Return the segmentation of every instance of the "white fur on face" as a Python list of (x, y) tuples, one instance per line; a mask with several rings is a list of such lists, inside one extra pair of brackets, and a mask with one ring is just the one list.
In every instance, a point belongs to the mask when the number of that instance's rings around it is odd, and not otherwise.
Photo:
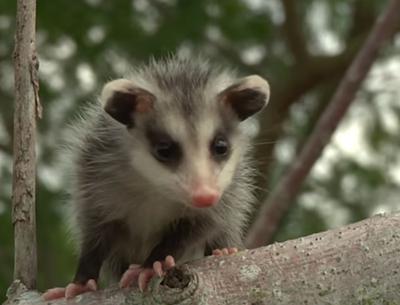
[(216, 179), (219, 171), (219, 167), (213, 161), (210, 154), (210, 144), (215, 134), (218, 124), (218, 118), (211, 114), (209, 118), (201, 120), (195, 125), (196, 131), (195, 138), (185, 142), (183, 145), (185, 152), (185, 160), (183, 166), (183, 177), (182, 182), (186, 184), (185, 187), (189, 193), (195, 185), (201, 184), (219, 190), (219, 186)]
[(195, 129), (193, 134), (193, 126), (189, 126), (188, 122), (177, 113), (171, 112), (162, 117), (162, 126), (164, 126), (166, 133), (179, 143), (183, 152), (183, 158), (177, 168), (172, 169), (156, 160), (150, 151), (145, 138), (140, 132), (133, 130), (132, 133), (134, 142), (132, 145), (132, 166), (153, 186), (155, 191), (164, 194), (168, 199), (191, 206), (191, 197), (195, 187), (199, 185), (216, 190), (222, 195), (223, 191), (230, 185), (242, 153), (242, 147), (240, 138), (240, 134), (234, 133), (228, 141), (231, 143), (231, 153), (228, 159), (220, 163), (215, 161), (212, 156), (210, 150), (210, 145), (222, 123), (217, 107), (213, 107), (215, 110), (206, 109), (195, 121)]
[(163, 194), (168, 199), (179, 202), (182, 196), (182, 191), (179, 187), (178, 178), (169, 168), (157, 161), (151, 152), (145, 138), (137, 132), (133, 131), (133, 140), (132, 147), (135, 147), (131, 151), (131, 164), (153, 188), (155, 193)]

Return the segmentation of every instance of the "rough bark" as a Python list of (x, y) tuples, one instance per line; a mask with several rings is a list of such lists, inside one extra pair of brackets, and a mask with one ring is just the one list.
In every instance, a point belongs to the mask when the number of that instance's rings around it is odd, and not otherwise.
[(354, 98), (357, 91), (377, 56), (379, 50), (387, 40), (394, 35), (399, 20), (400, 0), (391, 0), (384, 11), (376, 22), (369, 37), (351, 65), (324, 113), (318, 121), (315, 128), (300, 154), (291, 167), (288, 172), (270, 195), (265, 203), (255, 224), (251, 230), (247, 240), (247, 244), (251, 249), (271, 242), (281, 220), (290, 208), (305, 179), (316, 161), (329, 141), (332, 135)]
[(239, 305), (248, 304), (256, 305), (321, 304), (339, 305), (380, 304), (400, 304), (400, 213), (390, 216), (381, 215), (341, 228), (282, 243), (277, 243), (259, 249), (242, 251), (234, 255), (223, 257), (210, 257), (173, 269), (163, 280), (157, 278), (151, 282), (149, 291), (143, 294), (134, 288), (121, 290), (114, 287), (92, 293), (88, 293), (68, 301), (64, 299), (45, 303), (38, 292), (25, 290), (20, 283), (14, 283), (8, 294), (9, 299), (4, 305), (30, 304), (34, 305), (51, 304), (59, 305), (64, 304), (177, 304)]
[(19, 279), (29, 288), (35, 288), (37, 269), (35, 203), (35, 162), (36, 114), (40, 114), (40, 106), (38, 98), (38, 80), (37, 73), (38, 63), (35, 48), (35, 28), (36, 2), (32, 0), (18, 0), (17, 5), (16, 30), (14, 58), (15, 80), (14, 144), (13, 185), (13, 194), (12, 198), (13, 210), (12, 218), (14, 227), (15, 245), (14, 278)]

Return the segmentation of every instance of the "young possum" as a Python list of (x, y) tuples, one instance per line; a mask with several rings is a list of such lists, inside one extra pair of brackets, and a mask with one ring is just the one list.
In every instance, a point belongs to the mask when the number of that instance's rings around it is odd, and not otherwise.
[(105, 84), (101, 96), (101, 104), (92, 106), (89, 113), (75, 129), (75, 137), (79, 138), (73, 147), (75, 184), (72, 191), (73, 227), (77, 230), (80, 249), (79, 263), (73, 283), (64, 288), (54, 288), (45, 293), (45, 298), (70, 297), (95, 288), (102, 266), (117, 279), (122, 277), (121, 286), (127, 286), (138, 280), (142, 289), (151, 277), (178, 263), (186, 262), (212, 253), (213, 249), (233, 247), (242, 247), (242, 231), (252, 204), (252, 178), (254, 174), (249, 156), (250, 141), (246, 131), (246, 119), (263, 109), (269, 98), (269, 85), (263, 78), (254, 75), (239, 79), (230, 71), (214, 67), (202, 59), (181, 59), (173, 57), (165, 60), (155, 61), (136, 70), (125, 79), (118, 79)]

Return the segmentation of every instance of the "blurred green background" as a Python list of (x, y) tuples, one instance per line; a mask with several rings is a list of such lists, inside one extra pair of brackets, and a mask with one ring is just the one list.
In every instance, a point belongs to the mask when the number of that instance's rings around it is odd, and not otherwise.
[[(260, 118), (259, 135), (256, 141), (256, 157), (261, 171), (257, 183), (260, 189), (258, 196), (260, 201), (265, 198), (300, 150), (330, 98), (343, 74), (387, 1), (375, 0), (227, 0), (216, 1), (162, 0), (85, 0), (78, 1), (53, 0), (38, 2), (37, 31), (37, 47), (40, 58), (40, 94), (45, 116), (39, 121), (38, 158), (38, 212), (39, 272), (38, 286), (40, 290), (58, 285), (65, 285), (72, 277), (75, 267), (75, 257), (63, 220), (63, 209), (66, 203), (65, 182), (56, 149), (62, 141), (62, 133), (81, 105), (96, 98), (104, 82), (120, 75), (131, 65), (174, 52), (181, 54), (201, 53), (219, 63), (237, 68), (243, 75), (257, 73), (267, 78), (271, 83), (272, 97), (268, 108)], [(295, 205), (285, 218), (276, 236), (277, 241), (293, 238), (363, 219), (375, 213), (397, 210), (399, 205), (400, 163), (399, 147), (400, 143), (400, 35), (398, 34), (381, 54), (352, 107), (307, 180)], [(13, 110), (13, 75), (12, 58), (16, 3), (11, 0), (1, 0), (0, 6), (0, 303), (5, 297), (5, 292), (12, 279), (13, 265), (13, 238), (11, 220), (11, 189)]]

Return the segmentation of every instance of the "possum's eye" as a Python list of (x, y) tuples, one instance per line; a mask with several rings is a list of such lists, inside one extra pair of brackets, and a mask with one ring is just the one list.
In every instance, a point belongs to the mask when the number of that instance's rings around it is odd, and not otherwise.
[(167, 134), (159, 130), (153, 126), (147, 128), (146, 133), (147, 138), (149, 142), (153, 156), (159, 161), (168, 165), (175, 165), (179, 162), (182, 157), (182, 150), (178, 142), (173, 139)]
[(230, 150), (230, 146), (227, 139), (223, 136), (221, 135), (217, 135), (211, 143), (210, 148), (211, 153), (215, 159), (216, 158), (219, 162), (227, 158), (229, 154)]
[(161, 162), (165, 163), (178, 162), (181, 157), (181, 150), (179, 146), (179, 144), (172, 140), (162, 140), (153, 144), (153, 154), (155, 158)]

